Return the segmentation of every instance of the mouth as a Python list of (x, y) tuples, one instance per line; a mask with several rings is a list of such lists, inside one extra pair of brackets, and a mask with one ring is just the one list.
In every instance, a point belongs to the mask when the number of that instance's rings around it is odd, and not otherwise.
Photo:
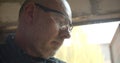
[(52, 41), (52, 44), (57, 45), (59, 45), (61, 43), (57, 41)]
[(51, 43), (55, 46), (60, 46), (62, 43), (62, 41), (52, 41)]

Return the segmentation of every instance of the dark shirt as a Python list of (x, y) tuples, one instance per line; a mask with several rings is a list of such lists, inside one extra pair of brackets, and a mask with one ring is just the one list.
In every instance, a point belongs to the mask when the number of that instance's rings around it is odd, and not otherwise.
[(0, 44), (0, 63), (66, 63), (58, 59), (53, 57), (49, 59), (37, 58), (32, 57), (28, 55), (22, 50), (14, 44), (14, 35), (13, 34), (9, 35), (5, 44)]

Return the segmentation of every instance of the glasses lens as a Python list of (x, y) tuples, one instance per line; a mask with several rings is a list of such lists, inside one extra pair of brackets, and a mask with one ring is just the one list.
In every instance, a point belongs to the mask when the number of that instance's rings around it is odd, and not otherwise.
[(67, 28), (68, 28), (69, 31), (71, 31), (73, 27), (71, 22), (68, 17), (63, 16), (65, 15), (54, 13), (49, 13), (51, 14), (51, 18), (55, 20), (60, 29), (63, 30)]

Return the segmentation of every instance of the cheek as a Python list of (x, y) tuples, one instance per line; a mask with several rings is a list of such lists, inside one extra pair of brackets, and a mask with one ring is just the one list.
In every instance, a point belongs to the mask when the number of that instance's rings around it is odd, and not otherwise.
[(41, 18), (37, 18), (33, 21), (35, 21), (33, 29), (35, 28), (35, 33), (38, 37), (37, 38), (39, 37), (39, 39), (51, 39), (57, 36), (58, 34), (58, 30), (59, 32), (58, 25), (57, 27), (56, 22), (49, 17), (45, 17)]
[(53, 20), (48, 19), (46, 22), (46, 26), (45, 24), (46, 30), (43, 32), (46, 32), (48, 35), (55, 36), (58, 34), (59, 30), (58, 26), (57, 26), (55, 21)]
[(56, 25), (54, 24), (47, 23), (49, 24), (45, 24), (43, 25), (42, 23), (41, 27), (39, 24), (34, 27), (36, 27), (36, 31), (33, 33), (38, 36), (37, 37), (37, 38), (42, 40), (43, 38), (44, 40), (47, 39), (45, 40), (55, 38), (58, 34), (59, 31)]
[[(54, 38), (58, 35), (58, 31), (59, 31), (57, 27), (53, 25), (50, 27), (48, 27), (48, 29), (46, 33), (47, 35), (46, 36), (49, 36)], [(49, 38), (50, 37), (48, 37), (48, 38)]]

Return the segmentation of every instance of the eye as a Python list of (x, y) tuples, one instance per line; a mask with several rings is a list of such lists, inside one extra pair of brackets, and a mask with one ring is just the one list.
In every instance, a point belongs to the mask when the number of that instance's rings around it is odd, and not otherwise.
[(72, 30), (73, 26), (70, 20), (67, 16), (60, 14), (54, 13), (50, 13), (52, 18), (53, 18), (58, 25), (60, 29), (65, 30), (63, 29), (68, 29), (70, 32)]
[(73, 29), (73, 25), (71, 23), (70, 26), (70, 31)]

